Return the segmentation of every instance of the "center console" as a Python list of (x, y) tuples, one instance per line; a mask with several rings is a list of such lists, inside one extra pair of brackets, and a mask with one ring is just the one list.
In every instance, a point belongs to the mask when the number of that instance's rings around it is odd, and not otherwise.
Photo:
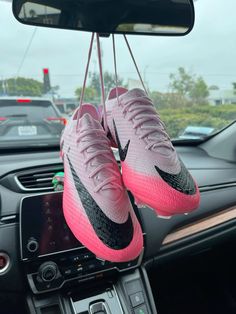
[(113, 263), (99, 259), (87, 249), (75, 238), (65, 222), (62, 209), (62, 192), (53, 192), (22, 198), (20, 213), (20, 238), (21, 258), (24, 270), (31, 292), (28, 296), (27, 300), (30, 313), (49, 314), (59, 313), (87, 314), (87, 313), (106, 314), (132, 313), (137, 314), (155, 313), (151, 308), (147, 292), (139, 271), (142, 259), (142, 255), (135, 260), (124, 263)]

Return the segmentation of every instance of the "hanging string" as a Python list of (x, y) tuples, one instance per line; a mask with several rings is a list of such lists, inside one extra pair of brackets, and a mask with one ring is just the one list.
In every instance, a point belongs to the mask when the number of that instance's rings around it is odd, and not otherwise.
[(100, 42), (100, 38), (98, 33), (96, 34), (97, 44), (98, 59), (99, 65), (100, 78), (101, 90), (101, 100), (103, 108), (103, 113), (104, 111), (103, 117), (104, 117), (103, 121), (104, 125), (103, 125), (106, 132), (108, 132), (108, 127), (107, 122), (106, 111), (105, 96), (105, 92), (103, 76), (102, 61), (102, 56)]
[(89, 68), (91, 57), (93, 45), (94, 39), (94, 35), (96, 34), (92, 33), (90, 44), (89, 52), (88, 57), (85, 73), (85, 75), (82, 89), (80, 99), (80, 109), (83, 102), (84, 96), (86, 85), (87, 79)]
[(125, 34), (123, 35), (129, 51), (134, 64), (140, 80), (144, 90), (147, 96), (148, 96), (148, 93), (144, 83), (141, 75), (137, 64), (135, 59), (131, 48), (127, 38)]
[(116, 53), (115, 40), (115, 36), (116, 35), (112, 34), (113, 51), (114, 66), (115, 74), (116, 92), (116, 95), (118, 103), (119, 103), (118, 87), (118, 81), (117, 66)]

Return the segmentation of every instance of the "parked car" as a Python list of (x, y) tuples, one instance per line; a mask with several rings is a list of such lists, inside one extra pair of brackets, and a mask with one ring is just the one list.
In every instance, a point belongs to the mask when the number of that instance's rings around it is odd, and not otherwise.
[(213, 133), (215, 129), (211, 127), (193, 126), (187, 126), (185, 130), (183, 132), (178, 138), (181, 139), (201, 139), (207, 136), (208, 136)]
[(62, 117), (58, 110), (51, 100), (45, 98), (7, 97), (2, 97), (0, 100), (0, 129), (1, 145), (9, 145), (24, 141), (29, 141), (42, 140), (45, 144), (49, 141), (53, 141), (58, 143), (62, 131), (66, 123), (66, 119)]

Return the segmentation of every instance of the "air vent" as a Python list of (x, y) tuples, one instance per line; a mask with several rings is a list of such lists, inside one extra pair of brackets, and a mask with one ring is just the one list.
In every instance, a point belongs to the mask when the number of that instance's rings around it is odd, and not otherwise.
[(25, 172), (16, 176), (16, 181), (21, 190), (28, 191), (54, 190), (53, 189), (52, 179), (57, 172), (59, 172), (63, 171), (63, 167), (52, 167), (54, 168), (41, 169), (37, 169)]

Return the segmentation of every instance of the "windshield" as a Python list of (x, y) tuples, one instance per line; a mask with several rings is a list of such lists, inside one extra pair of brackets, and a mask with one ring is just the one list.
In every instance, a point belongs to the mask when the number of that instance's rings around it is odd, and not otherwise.
[[(155, 107), (165, 124), (170, 137), (176, 140), (183, 139), (187, 141), (203, 139), (227, 126), (236, 119), (236, 98), (235, 53), (236, 43), (234, 39), (236, 28), (232, 14), (236, 9), (236, 0), (215, 0), (214, 5), (211, 0), (199, 0), (195, 2), (196, 19), (193, 31), (185, 37), (168, 37), (128, 36), (129, 41), (143, 80)], [(16, 147), (40, 146), (45, 145), (59, 145), (60, 137), (66, 122), (78, 105), (81, 94), (90, 38), (91, 34), (82, 32), (27, 26), (19, 23), (13, 16), (10, 2), (0, 0), (0, 34), (1, 44), (0, 55), (1, 59), (0, 76), (0, 148), (11, 146)], [(122, 35), (117, 35), (116, 42), (118, 77), (118, 83), (128, 89), (137, 88), (143, 88), (139, 80)], [(100, 106), (101, 96), (96, 46), (92, 52), (92, 56), (84, 101)], [(111, 38), (103, 38), (101, 42), (104, 73), (105, 90), (106, 96), (110, 89), (115, 86), (115, 81)], [(17, 101), (18, 98), (29, 99), (29, 102)]]

